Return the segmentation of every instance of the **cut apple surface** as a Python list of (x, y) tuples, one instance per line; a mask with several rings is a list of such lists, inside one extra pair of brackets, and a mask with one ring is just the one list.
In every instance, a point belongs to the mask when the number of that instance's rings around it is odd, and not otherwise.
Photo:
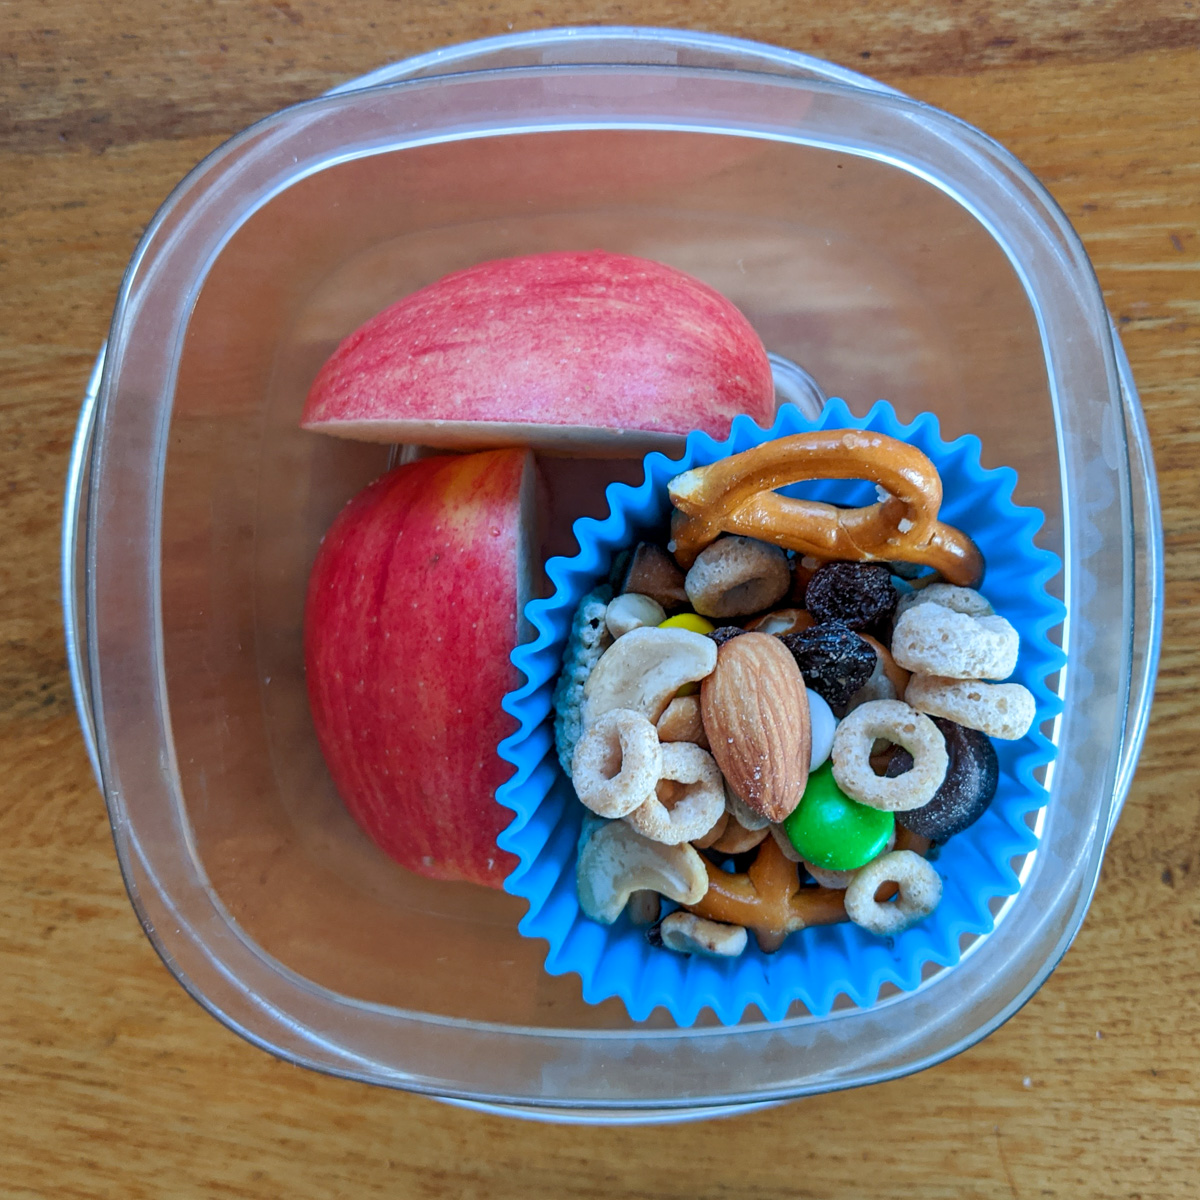
[(352, 499), (327, 532), (310, 575), (305, 614), (304, 649), (311, 711), (324, 757), (344, 803), (368, 835), (399, 864), (432, 878), (464, 880), (499, 888), (517, 860), (495, 845), (513, 815), (493, 798), (513, 768), (498, 757), (497, 744), (516, 729), (514, 720), (501, 709), (501, 699), (520, 682), (509, 655), (518, 643), (533, 561), (535, 471), (528, 451), (511, 449), (467, 455), (431, 457), (397, 467)]
[(675, 268), (644, 259), (601, 251), (548, 253), (487, 262), (447, 276), (391, 305), (344, 340), (321, 369), (308, 395), (301, 424), (307, 429), (367, 441), (423, 444), (449, 448), (524, 445), (572, 454), (617, 457), (677, 446), (693, 428), (724, 438), (735, 415), (745, 412), (764, 425), (774, 417), (775, 399), (770, 366), (762, 342), (742, 313), (711, 287)]

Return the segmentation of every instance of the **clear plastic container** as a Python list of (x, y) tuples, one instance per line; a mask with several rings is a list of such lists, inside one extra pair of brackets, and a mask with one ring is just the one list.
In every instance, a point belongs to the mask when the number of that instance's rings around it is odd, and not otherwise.
[[(286, 1059), (332, 1073), (514, 1112), (568, 1120), (649, 1120), (721, 1112), (905, 1075), (965, 1049), (1013, 1014), (1049, 975), (1080, 926), (1137, 757), (1151, 700), (1161, 617), (1161, 543), (1152, 461), (1136, 393), (1081, 243), (1043, 189), (1009, 154), (969, 125), (843, 70), (790, 52), (689, 32), (608, 29), (559, 31), (494, 40), (415, 59), (262, 121), (215, 151), (178, 186), (149, 227), (124, 280), (107, 349), (82, 411), (67, 497), (63, 559), (68, 642), (81, 711), (132, 901), (156, 949), (190, 993), (234, 1030)], [(710, 282), (746, 311), (772, 352), (798, 363), (858, 412), (885, 395), (903, 418), (933, 409), (947, 437), (973, 431), (984, 440), (984, 465), (1018, 468), (1017, 500), (1047, 513), (1041, 543), (1062, 556), (1069, 667), (1059, 682), (1065, 704), (1039, 850), (1023, 863), (1023, 888), (952, 971), (933, 971), (919, 990), (823, 1017), (677, 1029), (666, 1018), (633, 1025), (617, 1002), (584, 1005), (575, 980), (545, 974), (541, 946), (517, 934), (522, 902), (466, 885), (435, 883), (405, 873), (377, 852), (342, 809), (320, 758), (307, 711), (300, 644), (304, 582), (322, 532), (347, 498), (385, 466), (388, 450), (301, 433), (296, 424), (309, 379), (340, 338), (387, 302), (451, 270), (489, 257), (593, 245), (665, 260)], [(545, 462), (559, 504), (556, 552), (575, 505), (599, 505), (601, 482), (627, 465)]]

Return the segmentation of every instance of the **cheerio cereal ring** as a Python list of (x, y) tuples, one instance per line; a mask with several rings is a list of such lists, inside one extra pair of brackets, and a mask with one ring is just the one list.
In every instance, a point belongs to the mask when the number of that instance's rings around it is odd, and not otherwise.
[(653, 791), (662, 773), (662, 750), (655, 727), (642, 714), (626, 709), (613, 709), (601, 716), (587, 728), (577, 743), (571, 765), (571, 777), (577, 794), (584, 805), (598, 815), (609, 818), (619, 818), (637, 809)]
[[(834, 779), (845, 794), (861, 803), (886, 811), (905, 811), (929, 803), (945, 777), (948, 759), (943, 736), (930, 719), (903, 701), (879, 700), (865, 703), (845, 717), (835, 733), (831, 756)], [(870, 760), (873, 744), (877, 738), (907, 749), (915, 762), (910, 771), (892, 780), (876, 774)]]
[(716, 762), (710, 754), (691, 743), (681, 742), (661, 745), (661, 779), (684, 784), (683, 793), (669, 809), (659, 798), (653, 784), (643, 796), (643, 803), (626, 814), (625, 820), (643, 836), (655, 842), (672, 845), (703, 838), (726, 808), (723, 778)]
[(936, 603), (911, 606), (895, 623), (891, 649), (895, 662), (909, 671), (962, 679), (1005, 679), (1015, 670), (1019, 647), (1019, 634), (1005, 618), (998, 616), (970, 616)]
[[(845, 892), (845, 909), (852, 922), (879, 936), (891, 936), (902, 932), (933, 912), (942, 897), (942, 882), (934, 868), (914, 851), (901, 850), (882, 855), (856, 872)], [(874, 898), (879, 887), (888, 882), (897, 884), (899, 891), (895, 900), (881, 903)]]
[(1036, 714), (1036, 703), (1031, 693), (1023, 685), (1010, 683), (988, 683), (977, 680), (960, 680), (928, 675), (914, 675), (906, 692), (906, 701), (919, 711), (946, 719), (1002, 740), (1014, 740), (1024, 737), (1032, 725)]
[(696, 612), (705, 616), (721, 618), (756, 613), (777, 603), (790, 588), (791, 574), (786, 555), (779, 547), (747, 537), (731, 536), (716, 541), (697, 556), (685, 579), (685, 589)]

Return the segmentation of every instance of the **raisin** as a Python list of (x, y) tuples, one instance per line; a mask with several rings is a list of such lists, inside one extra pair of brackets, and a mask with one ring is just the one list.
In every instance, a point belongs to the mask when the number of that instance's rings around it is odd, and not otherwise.
[(806, 593), (806, 605), (816, 622), (841, 621), (854, 630), (863, 630), (878, 626), (891, 615), (898, 601), (898, 594), (892, 584), (888, 566), (880, 563), (832, 562), (823, 565), (816, 571), (808, 585)]
[[(939, 844), (968, 828), (984, 814), (996, 792), (999, 772), (997, 755), (990, 738), (981, 732), (967, 728), (945, 719), (934, 716), (933, 720), (943, 735), (949, 760), (946, 776), (931, 800), (925, 806), (895, 814), (898, 825)], [(906, 750), (897, 748), (886, 770), (887, 777), (893, 778), (911, 769), (913, 760)]]
[(781, 636), (781, 640), (796, 660), (807, 686), (825, 699), (833, 709), (842, 708), (870, 677), (876, 666), (876, 651), (843, 622), (831, 620), (802, 631)]
[(740, 627), (734, 626), (720, 626), (715, 629), (708, 635), (719, 647), (731, 639), (749, 631)]

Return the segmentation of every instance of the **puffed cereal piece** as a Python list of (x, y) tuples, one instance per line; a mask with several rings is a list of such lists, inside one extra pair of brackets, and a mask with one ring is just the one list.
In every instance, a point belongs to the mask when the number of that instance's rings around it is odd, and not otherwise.
[[(804, 867), (809, 874), (819, 886), (835, 889), (843, 890), (847, 888), (861, 867), (843, 870), (836, 870), (824, 868), (802, 859)], [(881, 854), (888, 854), (894, 849), (896, 842), (896, 833), (894, 827)]]
[(582, 711), (586, 679), (612, 641), (605, 620), (607, 604), (612, 594), (610, 587), (601, 585), (584, 596), (576, 610), (564, 656), (563, 665), (553, 696), (555, 742), (559, 760), (565, 773), (570, 774), (573, 755), (582, 730)]
[(1036, 703), (1031, 693), (1023, 685), (1011, 683), (988, 683), (977, 680), (960, 680), (928, 675), (914, 675), (906, 692), (906, 701), (921, 712), (946, 719), (1002, 740), (1016, 740), (1024, 737), (1032, 725), (1036, 715)]
[(938, 603), (925, 603), (910, 607), (895, 624), (891, 649), (895, 662), (909, 671), (952, 678), (1003, 680), (1015, 669), (1019, 648), (1019, 635), (1009, 621), (997, 615), (972, 616), (953, 610)]
[(991, 616), (994, 611), (989, 601), (974, 589), (957, 586), (943, 582), (935, 582), (902, 595), (897, 604), (894, 616), (897, 621), (909, 608), (926, 603), (934, 603), (969, 616)]
[[(909, 928), (934, 911), (941, 899), (943, 883), (934, 868), (918, 854), (907, 849), (882, 855), (858, 870), (846, 889), (845, 898), (846, 913), (854, 923), (879, 936), (893, 936)], [(890, 882), (898, 885), (899, 893), (895, 900), (882, 903), (876, 901), (875, 895), (879, 887)]]

